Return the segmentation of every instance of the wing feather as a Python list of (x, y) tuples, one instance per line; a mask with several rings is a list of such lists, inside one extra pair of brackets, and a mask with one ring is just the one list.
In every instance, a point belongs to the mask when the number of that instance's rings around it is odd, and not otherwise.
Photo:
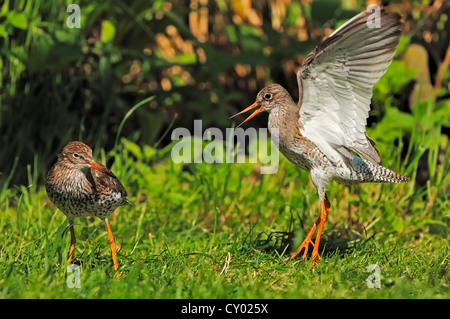
[(330, 158), (336, 161), (354, 151), (372, 162), (380, 162), (379, 153), (365, 133), (373, 86), (386, 71), (392, 60), (401, 32), (400, 16), (383, 10), (380, 14), (381, 28), (371, 28), (366, 24), (372, 12), (364, 12), (356, 16), (334, 32), (307, 57), (297, 74), (300, 94), (299, 105), (300, 120), (302, 129), (301, 133), (310, 139)]

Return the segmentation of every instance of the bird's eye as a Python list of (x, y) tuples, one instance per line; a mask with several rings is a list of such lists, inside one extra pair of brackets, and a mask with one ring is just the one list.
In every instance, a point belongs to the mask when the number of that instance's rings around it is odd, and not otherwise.
[(79, 158), (81, 156), (77, 153), (73, 153), (73, 157), (75, 158)]
[(266, 100), (270, 100), (272, 98), (272, 94), (271, 93), (268, 93), (264, 94), (263, 98)]

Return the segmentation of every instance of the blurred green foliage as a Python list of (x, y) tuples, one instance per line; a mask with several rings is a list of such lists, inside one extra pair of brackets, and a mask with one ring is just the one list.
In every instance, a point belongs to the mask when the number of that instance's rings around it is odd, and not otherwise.
[[(5, 0), (0, 8), (0, 63), (1, 71), (0, 94), (0, 179), (16, 184), (27, 183), (26, 166), (36, 162), (40, 182), (64, 143), (78, 139), (87, 143), (97, 152), (102, 148), (113, 149), (118, 134), (141, 144), (164, 146), (170, 142), (170, 128), (175, 127), (192, 128), (194, 119), (203, 119), (203, 126), (230, 127), (229, 116), (250, 103), (259, 89), (269, 82), (278, 82), (287, 88), (295, 98), (298, 94), (295, 73), (302, 60), (327, 33), (345, 20), (364, 9), (365, 1), (315, 1), (311, 3), (292, 1), (246, 1), (160, 0), (127, 2), (122, 0), (78, 1), (81, 11), (81, 28), (68, 28), (67, 20), (72, 12), (66, 12), (71, 1), (55, 0), (51, 1)], [(393, 89), (374, 96), (374, 108), (372, 121), (379, 121), (384, 114), (382, 101), (389, 95), (396, 95), (411, 78), (402, 75), (386, 86)], [(131, 114), (119, 132), (119, 124), (132, 107), (150, 96), (155, 97)], [(251, 125), (264, 125), (265, 117), (261, 117)]]

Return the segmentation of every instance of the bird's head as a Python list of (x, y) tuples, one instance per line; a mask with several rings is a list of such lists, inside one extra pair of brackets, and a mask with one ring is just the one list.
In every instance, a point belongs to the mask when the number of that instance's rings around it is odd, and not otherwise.
[(252, 118), (258, 114), (262, 112), (270, 112), (286, 105), (290, 102), (293, 102), (289, 94), (281, 85), (275, 84), (270, 84), (262, 89), (257, 95), (255, 102), (251, 105), (240, 112), (232, 116), (231, 118), (244, 113), (250, 110), (258, 107), (258, 109), (254, 112), (246, 119), (242, 123), (237, 126), (238, 127)]
[(99, 170), (103, 170), (102, 169), (101, 165), (95, 161), (92, 156), (92, 151), (90, 147), (83, 143), (78, 141), (74, 141), (67, 144), (63, 149), (57, 160), (64, 164), (80, 170), (85, 171), (91, 168)]

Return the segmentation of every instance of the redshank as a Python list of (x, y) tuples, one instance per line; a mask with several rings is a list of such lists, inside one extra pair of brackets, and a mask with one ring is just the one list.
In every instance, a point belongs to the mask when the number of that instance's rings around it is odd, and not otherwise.
[[(396, 173), (380, 165), (380, 156), (373, 142), (365, 133), (373, 86), (386, 71), (393, 58), (395, 49), (398, 43), (402, 26), (399, 15), (381, 10), (378, 22), (373, 23), (371, 12), (362, 12), (340, 27), (308, 55), (297, 72), (297, 79), (299, 91), (299, 100), (297, 105), (286, 90), (278, 84), (270, 84), (259, 92), (254, 103), (236, 115), (246, 112), (255, 108), (259, 108), (245, 120), (241, 124), (263, 111), (269, 112), (268, 128), (272, 138), (278, 142), (279, 149), (288, 160), (297, 166), (309, 172), (313, 183), (317, 189), (320, 201), (320, 215), (298, 249), (285, 260), (294, 259), (303, 249), (303, 259), (307, 256), (309, 245), (313, 246), (310, 264), (314, 265), (321, 258), (319, 254), (319, 242), (330, 205), (326, 192), (327, 185), (333, 180), (348, 185), (369, 182), (391, 182), (398, 183), (407, 182), (409, 178)], [(313, 242), (313, 236), (317, 229), (317, 234)]]
[(111, 249), (112, 259), (115, 271), (118, 268), (115, 249), (114, 238), (108, 220), (108, 216), (119, 206), (131, 204), (126, 198), (127, 193), (122, 184), (108, 168), (94, 161), (91, 148), (82, 142), (74, 141), (67, 144), (63, 149), (56, 162), (48, 173), (45, 187), (50, 200), (67, 216), (69, 223), (71, 235), (71, 244), (69, 254), (69, 263), (72, 261), (76, 241), (73, 224), (75, 217), (85, 217), (94, 216), (104, 220), (108, 234), (107, 239)]

